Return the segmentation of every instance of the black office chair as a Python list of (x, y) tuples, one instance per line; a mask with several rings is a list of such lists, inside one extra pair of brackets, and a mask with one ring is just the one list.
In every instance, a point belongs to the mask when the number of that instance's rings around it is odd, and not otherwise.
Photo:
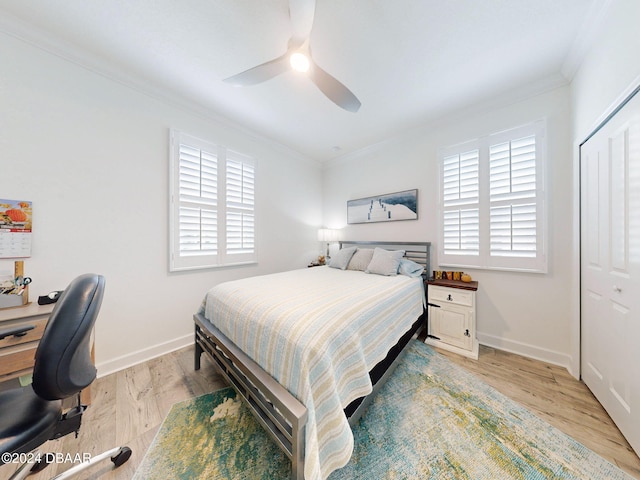
[[(36, 352), (32, 386), (0, 392), (0, 467), (23, 454), (30, 460), (42, 458), (38, 463), (25, 463), (12, 475), (11, 480), (21, 479), (46, 467), (50, 455), (29, 454), (46, 441), (59, 438), (73, 432), (78, 435), (82, 415), (87, 407), (80, 402), (80, 392), (96, 379), (96, 369), (91, 359), (90, 342), (91, 333), (101, 305), (105, 283), (104, 277), (92, 274), (85, 274), (74, 279), (59, 298), (51, 314)], [(118, 447), (99, 455), (93, 456), (89, 462), (79, 463), (55, 478), (67, 478), (107, 458), (111, 459), (117, 468), (129, 459), (132, 451), (127, 447)], [(63, 400), (77, 395), (77, 405), (63, 412)]]

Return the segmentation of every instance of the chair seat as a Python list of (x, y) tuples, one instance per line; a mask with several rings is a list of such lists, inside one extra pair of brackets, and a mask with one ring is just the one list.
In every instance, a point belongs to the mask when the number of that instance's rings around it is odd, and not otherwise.
[[(62, 400), (47, 401), (37, 396), (31, 386), (0, 392), (0, 412), (4, 412), (0, 417), (0, 454), (5, 452), (22, 453), (30, 452), (51, 438), (62, 412)], [(4, 464), (0, 459), (0, 465)]]

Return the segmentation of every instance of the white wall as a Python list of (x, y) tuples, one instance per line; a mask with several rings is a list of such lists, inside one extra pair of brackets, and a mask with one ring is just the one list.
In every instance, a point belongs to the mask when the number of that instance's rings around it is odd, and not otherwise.
[[(437, 219), (436, 212), (438, 185), (437, 148), (443, 147), (527, 123), (545, 117), (547, 121), (548, 166), (547, 181), (549, 208), (549, 274), (535, 274), (472, 270), (467, 270), (479, 284), (477, 312), (478, 337), (481, 343), (516, 352), (568, 367), (571, 363), (570, 336), (571, 304), (569, 294), (571, 267), (571, 194), (572, 164), (570, 134), (570, 100), (568, 87), (561, 87), (525, 100), (507, 104), (496, 103), (494, 107), (474, 110), (409, 133), (398, 139), (375, 146), (359, 154), (333, 161), (324, 171), (324, 223), (331, 227), (342, 228), (342, 237), (348, 239), (432, 241), (432, 264), (437, 268)], [(411, 221), (346, 226), (346, 200), (404, 190), (419, 188), (419, 220)]]
[(582, 141), (593, 128), (604, 119), (603, 115), (620, 100), (625, 91), (632, 85), (637, 86), (640, 82), (640, 34), (638, 30), (638, 22), (640, 18), (640, 3), (636, 0), (611, 0), (611, 4), (595, 36), (593, 44), (575, 75), (571, 87), (574, 140)]
[[(200, 115), (191, 110), (167, 103), (0, 33), (0, 198), (33, 201), (33, 255), (25, 261), (26, 274), (32, 277), (31, 299), (63, 287), (78, 274), (89, 272), (105, 274), (108, 286), (96, 330), (96, 358), (100, 375), (192, 342), (193, 316), (208, 289), (220, 281), (304, 266), (319, 253), (316, 232), (321, 220), (321, 175), (319, 165), (275, 144)], [(257, 220), (259, 265), (175, 274), (168, 274), (168, 132), (171, 127), (217, 142), (257, 158)], [(13, 261), (0, 260), (0, 271), (12, 271)]]

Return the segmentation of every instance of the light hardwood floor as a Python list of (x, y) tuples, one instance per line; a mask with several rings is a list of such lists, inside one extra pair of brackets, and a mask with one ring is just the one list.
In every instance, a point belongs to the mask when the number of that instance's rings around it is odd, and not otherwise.
[[(186, 348), (97, 380), (92, 388), (92, 403), (83, 418), (83, 424), (78, 439), (71, 435), (57, 441), (48, 442), (48, 450), (55, 452), (97, 454), (115, 446), (126, 444), (134, 451), (131, 459), (119, 469), (113, 469), (109, 460), (78, 477), (83, 479), (118, 480), (131, 478), (171, 406), (175, 403), (225, 386), (222, 378), (208, 360), (203, 359), (201, 371), (193, 370), (193, 348)], [(481, 346), (479, 360), (475, 361), (441, 350), (443, 355), (476, 375), (486, 382), (640, 480), (640, 461), (605, 412), (582, 382), (576, 380), (563, 368), (493, 349)], [(69, 464), (51, 466), (29, 479), (39, 480), (47, 478), (68, 468)], [(14, 469), (11, 465), (0, 467), (0, 479), (6, 479)]]

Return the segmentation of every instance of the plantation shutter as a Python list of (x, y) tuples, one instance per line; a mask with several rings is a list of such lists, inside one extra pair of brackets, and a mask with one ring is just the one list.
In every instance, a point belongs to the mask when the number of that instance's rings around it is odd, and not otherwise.
[(230, 150), (227, 154), (226, 169), (226, 253), (231, 256), (250, 258), (255, 257), (255, 167), (250, 159)]
[(546, 250), (546, 214), (544, 184), (544, 174), (546, 121), (540, 121), (439, 150), (440, 168), (440, 200), (439, 209), (440, 231), (438, 250), (438, 263), (443, 266), (546, 272), (547, 267)]
[(490, 192), (490, 251), (492, 256), (535, 257), (537, 248), (537, 212), (535, 200), (537, 192), (536, 175), (536, 142), (534, 135), (489, 146), (490, 176), (489, 174)]
[(176, 271), (252, 263), (257, 260), (255, 244), (255, 164), (254, 159), (172, 129), (171, 133), (170, 178), (170, 249), (169, 270)]
[(479, 151), (475, 149), (467, 152), (453, 154), (445, 157), (442, 163), (442, 179), (443, 231), (444, 252), (448, 255), (479, 255)]
[(218, 244), (217, 233), (217, 158), (215, 154), (180, 143), (179, 151), (179, 256), (208, 255), (217, 255)]

